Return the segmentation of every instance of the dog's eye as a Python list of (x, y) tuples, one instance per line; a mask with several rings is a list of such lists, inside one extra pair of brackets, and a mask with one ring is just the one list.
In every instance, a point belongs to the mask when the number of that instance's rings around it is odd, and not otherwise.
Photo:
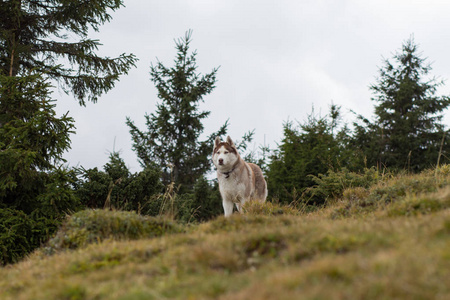
[(225, 150), (224, 154), (228, 154), (230, 152), (226, 151)]

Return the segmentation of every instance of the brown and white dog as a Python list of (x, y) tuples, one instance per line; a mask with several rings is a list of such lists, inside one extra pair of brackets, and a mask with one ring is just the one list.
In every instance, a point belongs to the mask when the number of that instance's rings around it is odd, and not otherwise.
[(225, 142), (221, 141), (219, 137), (215, 139), (212, 159), (214, 164), (217, 169), (217, 176), (219, 184), (219, 188), (222, 198), (225, 217), (231, 216), (233, 209), (233, 204), (235, 204), (238, 211), (242, 213), (242, 205), (249, 200), (256, 200), (264, 202), (267, 196), (267, 185), (261, 169), (255, 164), (245, 162), (240, 156), (231, 138), (228, 136)]

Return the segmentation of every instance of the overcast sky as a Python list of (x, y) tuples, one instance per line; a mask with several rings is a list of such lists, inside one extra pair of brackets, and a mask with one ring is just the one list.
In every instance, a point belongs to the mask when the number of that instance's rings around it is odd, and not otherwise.
[[(71, 136), (72, 148), (65, 156), (71, 166), (101, 167), (107, 162), (110, 151), (119, 151), (132, 172), (141, 170), (125, 122), (127, 115), (144, 131), (144, 114), (153, 112), (158, 101), (156, 89), (150, 79), (150, 64), (158, 59), (167, 67), (173, 66), (176, 53), (174, 39), (184, 36), (186, 30), (193, 29), (192, 50), (197, 50), (198, 71), (204, 74), (219, 66), (216, 89), (204, 99), (201, 109), (211, 111), (210, 117), (204, 121), (205, 136), (216, 130), (229, 118), (229, 136), (239, 140), (246, 131), (255, 129), (254, 149), (265, 143), (273, 148), (282, 139), (283, 123), (289, 120), (304, 121), (313, 108), (317, 114), (326, 115), (331, 103), (342, 106), (343, 120), (353, 120), (351, 109), (371, 119), (374, 105), (369, 85), (374, 84), (384, 58), (390, 58), (412, 34), (420, 50), (432, 65), (431, 74), (446, 80), (450, 79), (450, 1), (342, 0), (338, 1), (280, 0), (275, 1), (257, 0), (124, 0), (125, 7), (113, 13), (111, 22), (101, 27), (100, 32), (90, 35), (104, 44), (99, 51), (100, 55), (114, 57), (122, 53), (134, 53), (139, 59), (137, 67), (121, 78), (114, 89), (99, 99), (98, 103), (80, 107), (75, 99), (57, 91), (54, 95), (58, 100), (57, 111), (61, 114), (68, 111), (75, 120), (76, 134)], [(439, 94), (450, 95), (450, 81), (439, 90)], [(448, 111), (445, 117), (446, 124), (450, 125)]]

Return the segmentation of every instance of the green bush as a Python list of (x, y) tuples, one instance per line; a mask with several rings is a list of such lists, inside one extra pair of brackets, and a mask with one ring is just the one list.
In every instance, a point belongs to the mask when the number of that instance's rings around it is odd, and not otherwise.
[(22, 257), (33, 249), (32, 243), (30, 240), (31, 236), (30, 235), (34, 226), (34, 221), (23, 212), (11, 209), (0, 209), (0, 264), (3, 265), (17, 261)]
[(178, 189), (173, 182), (167, 186), (164, 194), (155, 195), (142, 205), (141, 214), (153, 216), (163, 215), (176, 220), (182, 223), (204, 222), (223, 214), (222, 202), (217, 183), (211, 185), (203, 175), (197, 181), (192, 192), (179, 193)]
[(48, 240), (56, 231), (67, 213), (79, 210), (79, 200), (75, 195), (71, 186), (72, 180), (72, 171), (64, 168), (59, 168), (47, 173), (41, 172), (35, 172), (35, 177), (27, 179), (27, 183), (21, 185), (13, 191), (6, 193), (4, 197), (0, 196), (0, 215), (0, 265), (16, 262)]
[(220, 194), (217, 181), (213, 187), (204, 176), (199, 178), (194, 186), (194, 192), (193, 199), (191, 205), (193, 216), (196, 221), (202, 222), (210, 220), (222, 214), (223, 214), (222, 200)]
[(152, 196), (149, 200), (144, 203), (141, 210), (140, 210), (142, 214), (155, 217), (159, 216), (163, 216), (169, 219), (177, 219), (177, 220), (185, 223), (189, 221), (190, 217), (192, 214), (191, 204), (193, 196), (194, 195), (186, 193), (182, 194), (179, 194), (174, 182), (171, 182), (166, 188), (164, 194), (156, 194)]
[(111, 208), (131, 211), (132, 210), (151, 215), (157, 215), (159, 211), (149, 211), (149, 207), (144, 207), (154, 195), (158, 195), (163, 190), (163, 186), (160, 180), (160, 170), (154, 166), (149, 166), (140, 172), (132, 174), (129, 171), (125, 163), (118, 153), (116, 152), (110, 154), (110, 161), (104, 165), (104, 171), (101, 171), (96, 168), (86, 170), (82, 168), (78, 170), (80, 174), (75, 186), (76, 193), (85, 207), (90, 208)]
[(50, 240), (45, 250), (46, 253), (51, 254), (60, 249), (74, 249), (85, 246), (92, 243), (100, 242), (106, 239), (113, 239), (117, 240), (146, 238), (160, 236), (169, 233), (174, 233), (181, 232), (182, 228), (175, 223), (167, 219), (151, 217), (139, 215), (134, 212), (101, 210), (83, 210), (69, 217), (58, 232), (55, 237)]
[(315, 184), (314, 186), (307, 189), (306, 191), (306, 195), (313, 203), (323, 204), (329, 199), (341, 198), (343, 195), (345, 190), (351, 188), (358, 188), (356, 187), (368, 188), (379, 181), (382, 178), (375, 168), (365, 169), (363, 174), (352, 172), (345, 168), (344, 168), (341, 170), (336, 172), (332, 170), (328, 170), (327, 174), (319, 174), (318, 176), (310, 175)]
[(49, 238), (58, 224), (58, 222), (51, 219), (42, 218), (37, 220), (21, 211), (7, 208), (3, 209), (0, 209), (0, 265), (4, 265), (17, 262), (26, 255), (38, 247)]

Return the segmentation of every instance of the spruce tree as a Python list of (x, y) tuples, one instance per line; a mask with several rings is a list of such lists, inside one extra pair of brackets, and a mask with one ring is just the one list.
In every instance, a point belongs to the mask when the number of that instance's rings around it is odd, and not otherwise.
[[(69, 135), (74, 128), (73, 119), (65, 115), (57, 117), (54, 109), (55, 105), (49, 94), (49, 84), (41, 76), (36, 74), (17, 77), (0, 76), (0, 162), (0, 204), (30, 213), (37, 209), (43, 204), (36, 200), (36, 196), (44, 194), (54, 178), (50, 175), (61, 170), (60, 164), (64, 161), (62, 155), (70, 146)], [(56, 208), (53, 212), (62, 211), (57, 208), (58, 203), (54, 202)], [(69, 175), (61, 175), (63, 178)]]
[(115, 58), (103, 57), (98, 56), (95, 52), (101, 44), (98, 40), (89, 39), (88, 35), (90, 28), (97, 32), (100, 26), (111, 19), (109, 12), (116, 10), (122, 6), (122, 0), (93, 0), (89, 1), (73, 0), (53, 0), (43, 1), (21, 0), (0, 1), (0, 75), (13, 77), (25, 75), (32, 71), (41, 75), (45, 78), (55, 80), (66, 93), (72, 93), (83, 106), (88, 101), (96, 102), (100, 95), (112, 89), (122, 73), (126, 74), (131, 67), (135, 65), (136, 58), (132, 55), (123, 54)]
[(211, 144), (215, 136), (225, 134), (227, 124), (223, 125), (217, 132), (212, 134), (205, 141), (199, 141), (200, 134), (202, 134), (204, 128), (202, 122), (211, 113), (207, 111), (199, 111), (199, 104), (204, 101), (204, 96), (210, 94), (215, 87), (217, 68), (213, 69), (209, 74), (203, 75), (197, 72), (196, 51), (189, 53), (192, 31), (188, 31), (184, 37), (176, 40), (177, 55), (175, 61), (175, 66), (168, 68), (158, 61), (155, 65), (151, 65), (151, 78), (157, 89), (160, 100), (154, 113), (145, 114), (147, 131), (142, 131), (127, 117), (127, 121), (133, 141), (133, 150), (136, 152), (142, 166), (146, 166), (155, 163), (163, 170), (163, 182), (166, 184), (172, 181), (183, 186), (183, 188), (192, 188), (197, 179), (212, 167), (208, 157), (212, 153)]
[(95, 54), (100, 42), (88, 38), (89, 29), (98, 30), (100, 25), (110, 20), (109, 11), (118, 9), (122, 5), (122, 1), (114, 0), (95, 0), (91, 1), (65, 0), (33, 1), (27, 0), (0, 1), (0, 211), (0, 224), (14, 224), (13, 217), (24, 213), (32, 219), (31, 230), (32, 242), (22, 243), (31, 240), (20, 236), (11, 237), (9, 245), (22, 249), (1, 249), (7, 255), (2, 258), (2, 262), (10, 262), (18, 259), (17, 253), (23, 254), (30, 251), (53, 232), (66, 213), (78, 209), (79, 203), (72, 186), (75, 180), (74, 172), (64, 167), (63, 153), (70, 148), (70, 134), (74, 129), (74, 120), (67, 115), (57, 116), (54, 109), (56, 101), (50, 96), (55, 84), (67, 93), (72, 93), (81, 105), (85, 105), (86, 101), (96, 101), (99, 96), (112, 88), (121, 74), (126, 74), (135, 62), (135, 56), (123, 54), (116, 58), (104, 58)]
[[(76, 184), (77, 184), (76, 192), (83, 205), (90, 208), (112, 208), (126, 210), (134, 210), (143, 213), (148, 213), (148, 208), (151, 198), (155, 198), (155, 195), (161, 193), (163, 189), (160, 179), (160, 171), (154, 166), (145, 169), (137, 173), (131, 174), (124, 161), (117, 152), (112, 152), (109, 157), (109, 162), (104, 165), (104, 171), (100, 171), (96, 168), (86, 170), (81, 168), (79, 179)], [(155, 214), (159, 214), (157, 210)]]
[[(54, 100), (50, 98), (52, 83), (57, 83), (67, 92), (72, 92), (81, 104), (91, 101), (96, 101), (98, 96), (112, 88), (120, 75), (125, 73), (134, 65), (135, 59), (133, 55), (122, 55), (116, 58), (102, 58), (94, 53), (100, 42), (87, 38), (89, 29), (98, 30), (100, 25), (110, 20), (109, 10), (116, 10), (122, 5), (122, 1), (112, 0), (79, 1), (59, 0), (41, 1), (12, 0), (0, 2), (0, 145), (0, 152), (2, 156), (0, 163), (0, 197), (4, 197), (8, 193), (10, 198), (16, 198), (13, 191), (26, 191), (21, 184), (30, 185), (36, 182), (28, 178), (37, 172), (51, 172), (63, 162), (62, 154), (71, 147), (69, 135), (74, 128), (73, 120), (66, 115), (57, 118), (54, 108)], [(36, 193), (28, 193), (28, 197), (33, 198)], [(2, 199), (2, 202), (20, 201)], [(73, 41), (77, 35), (78, 40)], [(70, 35), (72, 40), (68, 41)]]
[(394, 169), (406, 169), (415, 172), (428, 168), (436, 164), (442, 141), (444, 152), (448, 152), (447, 138), (445, 138), (445, 129), (442, 123), (442, 113), (450, 104), (450, 98), (446, 96), (436, 96), (437, 88), (444, 83), (429, 75), (431, 67), (418, 51), (418, 47), (411, 36), (403, 45), (400, 51), (393, 56), (393, 60), (385, 60), (384, 65), (379, 71), (379, 76), (376, 83), (370, 87), (374, 94), (376, 121), (372, 123), (361, 117), (365, 124), (356, 126), (355, 143), (365, 154), (369, 163)]
[[(48, 81), (38, 74), (32, 74), (25, 76), (0, 76), (0, 224), (8, 230), (0, 232), (0, 240), (2, 256), (0, 262), (4, 264), (16, 261), (46, 240), (55, 230), (67, 212), (78, 210), (79, 202), (72, 189), (73, 173), (61, 165), (63, 161), (62, 155), (70, 146), (69, 134), (74, 128), (73, 121), (67, 114), (60, 117), (56, 116), (54, 109), (55, 103), (50, 97)], [(26, 227), (22, 221), (18, 222), (25, 214)]]
[(315, 184), (312, 175), (325, 174), (330, 168), (335, 170), (345, 167), (352, 169), (357, 167), (353, 158), (353, 152), (347, 150), (348, 136), (348, 128), (344, 126), (338, 130), (340, 114), (340, 107), (331, 104), (329, 115), (324, 117), (315, 116), (314, 112), (309, 115), (306, 122), (297, 126), (292, 122), (286, 122), (284, 125), (284, 137), (271, 157), (271, 160), (268, 166), (268, 189), (271, 196), (287, 204), (299, 200), (304, 190), (309, 187)]

